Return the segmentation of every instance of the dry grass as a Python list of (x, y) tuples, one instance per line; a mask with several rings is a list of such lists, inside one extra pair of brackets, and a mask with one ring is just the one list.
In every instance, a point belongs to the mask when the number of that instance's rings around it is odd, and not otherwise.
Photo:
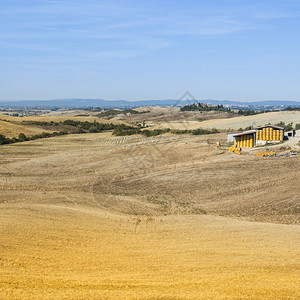
[(180, 111), (180, 107), (141, 107), (134, 110), (145, 113), (141, 114), (120, 114), (113, 118), (115, 120), (121, 120), (125, 122), (133, 124), (145, 122), (146, 124), (151, 126), (159, 124), (163, 124), (167, 123), (172, 124), (173, 122), (177, 123), (181, 123), (187, 121), (192, 123), (194, 122), (198, 123), (206, 120), (210, 120), (239, 117), (239, 115), (229, 113), (209, 111), (208, 112), (190, 111)]
[[(216, 147), (214, 142), (225, 139), (225, 135), (203, 136), (181, 136), (167, 135), (149, 138), (139, 136), (113, 137), (108, 133), (65, 136), (1, 146), (0, 169), (0, 298), (5, 299), (263, 299), (297, 299), (299, 282), (299, 226), (279, 223), (297, 224), (299, 220), (298, 196), (299, 157), (268, 160), (263, 160), (250, 153), (237, 156)], [(271, 221), (279, 224), (264, 223), (256, 221)], [(201, 215), (204, 208), (209, 215)]]
[[(22, 122), (36, 121), (41, 122), (51, 122), (49, 121), (58, 122), (62, 122), (65, 120), (70, 119), (83, 122), (86, 121), (91, 122), (96, 121), (99, 123), (108, 123), (119, 124), (123, 123), (129, 125), (129, 124), (120, 121), (114, 120), (109, 120), (101, 119), (95, 116), (82, 116), (76, 117), (76, 113), (78, 113), (81, 111), (67, 111), (67, 112), (52, 116), (51, 114), (48, 116), (34, 116), (20, 117), (16, 117), (0, 114), (0, 134), (4, 135), (9, 138), (16, 137), (21, 133), (23, 133), (27, 136), (33, 136), (31, 135), (41, 134), (42, 132), (46, 132), (50, 133), (59, 131), (65, 129), (65, 126), (47, 126), (31, 125)], [(69, 131), (73, 131), (76, 129), (71, 127)]]
[(153, 218), (142, 217), (136, 230), (136, 218), (105, 214), (101, 210), (80, 208), (76, 209), (46, 206), (5, 206), (1, 213), (1, 243), (2, 247), (1, 262), (0, 297), (4, 299), (137, 299), (229, 299), (262, 299), (296, 299), (299, 281), (297, 265), (297, 238), (298, 228), (293, 226), (251, 223), (211, 216), (176, 216)]
[(0, 114), (0, 120), (6, 120), (11, 121), (22, 124), (22, 121), (38, 121), (42, 122), (43, 121), (48, 122), (52, 121), (57, 122), (63, 121), (69, 119), (71, 119), (79, 121), (87, 121), (91, 122), (95, 120), (100, 123), (102, 122), (105, 123), (111, 123), (118, 124), (122, 123), (122, 122), (111, 120), (101, 119), (97, 117), (92, 115), (86, 116), (77, 116), (75, 115), (80, 114), (81, 111), (73, 111), (69, 112), (65, 112), (58, 115), (49, 115), (33, 116), (17, 117)]
[(23, 133), (28, 136), (29, 136), (42, 133), (43, 132), (50, 132), (50, 131), (35, 127), (31, 126), (24, 126), (20, 124), (12, 124), (12, 123), (0, 120), (0, 134), (2, 134), (6, 136), (7, 137), (18, 137), (19, 133)]
[(284, 111), (280, 112), (273, 112), (255, 115), (253, 116), (241, 116), (234, 118), (221, 118), (215, 119), (205, 120), (201, 122), (197, 121), (188, 121), (162, 122), (153, 128), (167, 128), (171, 127), (175, 129), (186, 129), (207, 128), (227, 129), (232, 128), (230, 129), (236, 130), (240, 128), (244, 128), (252, 126), (254, 122), (257, 126), (268, 124), (268, 123), (275, 124), (281, 121), (288, 123), (292, 122), (296, 123), (300, 123), (300, 112), (294, 111)]

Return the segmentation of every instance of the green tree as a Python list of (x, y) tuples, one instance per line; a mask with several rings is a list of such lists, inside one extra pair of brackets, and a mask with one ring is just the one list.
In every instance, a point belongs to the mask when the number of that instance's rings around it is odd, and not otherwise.
[(8, 142), (8, 140), (4, 135), (0, 134), (0, 144), (7, 144)]
[(293, 130), (293, 122), (292, 122), (288, 124), (286, 124), (282, 121), (274, 125), (279, 126), (283, 128), (284, 128), (285, 131), (288, 131)]
[(24, 141), (28, 140), (25, 134), (24, 133), (20, 133), (18, 137), (19, 142), (20, 141)]

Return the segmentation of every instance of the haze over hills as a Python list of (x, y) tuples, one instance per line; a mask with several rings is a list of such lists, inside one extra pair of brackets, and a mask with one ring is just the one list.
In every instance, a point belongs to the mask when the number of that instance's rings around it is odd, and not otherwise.
[(219, 105), (227, 105), (233, 107), (238, 106), (261, 107), (272, 107), (276, 106), (277, 107), (281, 106), (285, 107), (290, 106), (300, 106), (300, 102), (294, 101), (274, 100), (262, 101), (250, 102), (246, 102), (226, 100), (211, 100), (213, 99), (197, 100), (188, 99), (180, 100), (171, 99), (155, 100), (140, 100), (136, 101), (120, 100), (110, 100), (112, 101), (101, 99), (81, 99), (73, 98), (71, 99), (65, 99), (43, 100), (29, 100), (7, 101), (0, 101), (0, 106), (5, 107), (38, 107), (79, 108), (93, 107), (114, 108), (134, 107), (147, 106), (170, 106), (172, 105), (181, 106), (195, 102), (199, 102), (208, 104)]

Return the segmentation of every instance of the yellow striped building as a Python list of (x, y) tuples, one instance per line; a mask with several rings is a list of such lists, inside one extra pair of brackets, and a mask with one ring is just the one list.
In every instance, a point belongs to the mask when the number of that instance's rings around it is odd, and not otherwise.
[(250, 148), (255, 147), (256, 143), (256, 130), (249, 130), (251, 131), (247, 131), (235, 134), (234, 137), (234, 142), (237, 147), (244, 148)]
[(266, 126), (260, 127), (256, 129), (257, 133), (256, 138), (257, 136), (257, 141), (275, 142), (279, 142), (283, 141), (284, 137), (284, 128), (278, 126), (270, 125), (264, 125)]
[(254, 147), (259, 144), (263, 145), (264, 144), (268, 142), (274, 143), (283, 141), (284, 137), (284, 128), (278, 126), (270, 125), (264, 125), (266, 126), (259, 127), (256, 129), (242, 132), (230, 133), (228, 135), (228, 141), (231, 142), (233, 141), (236, 146), (242, 148), (250, 148)]

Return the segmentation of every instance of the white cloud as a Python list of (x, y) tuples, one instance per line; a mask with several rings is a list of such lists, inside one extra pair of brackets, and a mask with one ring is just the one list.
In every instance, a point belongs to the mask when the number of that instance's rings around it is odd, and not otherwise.
[(205, 9), (200, 5), (198, 9), (189, 8), (181, 9), (169, 8), (163, 6), (158, 10), (142, 4), (134, 5), (128, 1), (126, 6), (124, 1), (67, 1), (47, 0), (45, 1), (35, 1), (33, 5), (5, 5), (0, 11), (0, 16), (4, 26), (0, 26), (0, 37), (6, 41), (5, 47), (30, 49), (43, 52), (52, 51), (60, 55), (74, 54), (74, 50), (84, 41), (87, 51), (98, 51), (100, 43), (102, 56), (111, 56), (122, 57), (130, 55), (141, 55), (150, 51), (154, 51), (174, 45), (179, 41), (177, 37), (188, 36), (226, 35), (248, 30), (266, 29), (264, 20), (294, 16), (296, 13), (279, 13), (274, 7), (272, 11), (265, 10), (265, 6), (254, 5), (237, 5), (223, 9), (210, 7)]

